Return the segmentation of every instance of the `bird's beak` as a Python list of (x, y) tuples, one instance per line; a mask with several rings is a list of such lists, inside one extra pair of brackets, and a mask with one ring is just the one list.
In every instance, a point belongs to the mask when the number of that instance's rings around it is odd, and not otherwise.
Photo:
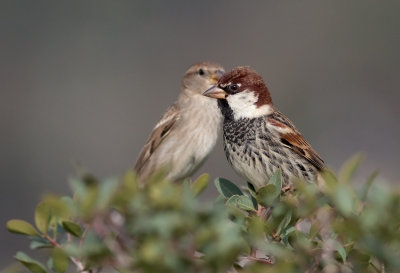
[(220, 88), (216, 85), (214, 85), (203, 93), (203, 95), (209, 97), (217, 99), (225, 99), (227, 95), (227, 94), (224, 90)]
[(215, 71), (215, 72), (211, 74), (210, 78), (210, 82), (213, 84), (216, 84), (222, 76), (224, 73), (223, 71), (219, 70)]

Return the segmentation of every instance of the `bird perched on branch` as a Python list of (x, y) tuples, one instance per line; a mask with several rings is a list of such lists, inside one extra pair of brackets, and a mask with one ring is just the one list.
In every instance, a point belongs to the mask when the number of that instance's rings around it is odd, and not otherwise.
[(156, 171), (162, 169), (166, 172), (166, 178), (173, 181), (177, 181), (182, 180), (190, 176), (198, 169), (215, 146), (222, 120), (222, 116), (218, 108), (216, 100), (206, 97), (202, 95), (203, 91), (216, 84), (224, 72), (223, 67), (218, 64), (207, 62), (203, 62), (192, 65), (186, 72), (182, 82), (181, 91), (177, 101), (170, 106), (160, 120), (153, 129), (137, 160), (134, 168), (142, 184)]
[(254, 185), (256, 189), (266, 185), (271, 177), (279, 168), (282, 172), (282, 186), (290, 186), (294, 180), (299, 178), (312, 182), (316, 181), (319, 172), (325, 168), (324, 162), (287, 117), (277, 110), (273, 104), (269, 91), (262, 77), (249, 67), (237, 67), (224, 75), (215, 86), (204, 92), (205, 96), (218, 99), (218, 105), (224, 117), (223, 126), (224, 149), (228, 160), (236, 172), (242, 177)]

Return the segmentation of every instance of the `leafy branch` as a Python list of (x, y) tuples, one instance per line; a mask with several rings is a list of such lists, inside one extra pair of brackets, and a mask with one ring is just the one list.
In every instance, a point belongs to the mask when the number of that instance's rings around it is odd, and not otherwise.
[(11, 232), (28, 236), (31, 250), (49, 249), (45, 264), (19, 251), (14, 257), (30, 271), (36, 273), (56, 272), (64, 273), (70, 270), (81, 272), (99, 272), (114, 269), (120, 272), (397, 272), (400, 268), (400, 193), (372, 183), (377, 173), (372, 174), (363, 187), (357, 189), (350, 183), (360, 160), (354, 158), (342, 168), (337, 177), (330, 173), (323, 174), (325, 185), (319, 186), (301, 181), (296, 182), (293, 189), (282, 188), (280, 171), (273, 175), (267, 185), (257, 190), (250, 185), (245, 189), (241, 189), (229, 180), (222, 178), (215, 179), (215, 186), (220, 196), (214, 201), (201, 201), (197, 198), (208, 185), (210, 176), (204, 174), (194, 181), (187, 181), (179, 185), (164, 180), (162, 174), (156, 174), (144, 188), (139, 188), (134, 172), (128, 172), (121, 178), (100, 180), (89, 174), (72, 178), (70, 182), (74, 193), (72, 197), (47, 196), (35, 208), (35, 225), (16, 219), (7, 222), (7, 229)]

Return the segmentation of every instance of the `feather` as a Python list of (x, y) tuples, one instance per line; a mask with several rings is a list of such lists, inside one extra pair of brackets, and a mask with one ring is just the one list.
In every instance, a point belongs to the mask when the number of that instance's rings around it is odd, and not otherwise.
[(298, 154), (303, 157), (319, 170), (325, 169), (325, 165), (324, 162), (311, 146), (304, 138), (294, 125), (288, 118), (278, 111), (276, 111), (272, 114), (267, 117), (269, 124), (275, 128), (280, 134), (282, 144), (291, 149)]
[(156, 125), (151, 133), (136, 162), (134, 169), (139, 175), (142, 169), (146, 164), (149, 159), (156, 150), (160, 145), (166, 138), (180, 117), (179, 113), (179, 109), (176, 103), (173, 103), (168, 109)]

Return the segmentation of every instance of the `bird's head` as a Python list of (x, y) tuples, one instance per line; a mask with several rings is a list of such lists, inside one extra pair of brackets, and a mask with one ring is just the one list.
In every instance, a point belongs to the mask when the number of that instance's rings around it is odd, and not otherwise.
[(261, 76), (257, 74), (254, 70), (248, 67), (237, 67), (223, 75), (215, 86), (213, 86), (204, 92), (203, 95), (213, 98), (224, 100), (232, 111), (235, 119), (244, 118), (255, 118), (273, 113), (273, 103), (268, 89), (264, 81)]
[(182, 84), (182, 89), (190, 92), (194, 92), (200, 94), (202, 94), (204, 90), (208, 89), (212, 86), (215, 85), (225, 72), (223, 67), (219, 64), (208, 62), (202, 62), (193, 65), (187, 70), (184, 76)]

